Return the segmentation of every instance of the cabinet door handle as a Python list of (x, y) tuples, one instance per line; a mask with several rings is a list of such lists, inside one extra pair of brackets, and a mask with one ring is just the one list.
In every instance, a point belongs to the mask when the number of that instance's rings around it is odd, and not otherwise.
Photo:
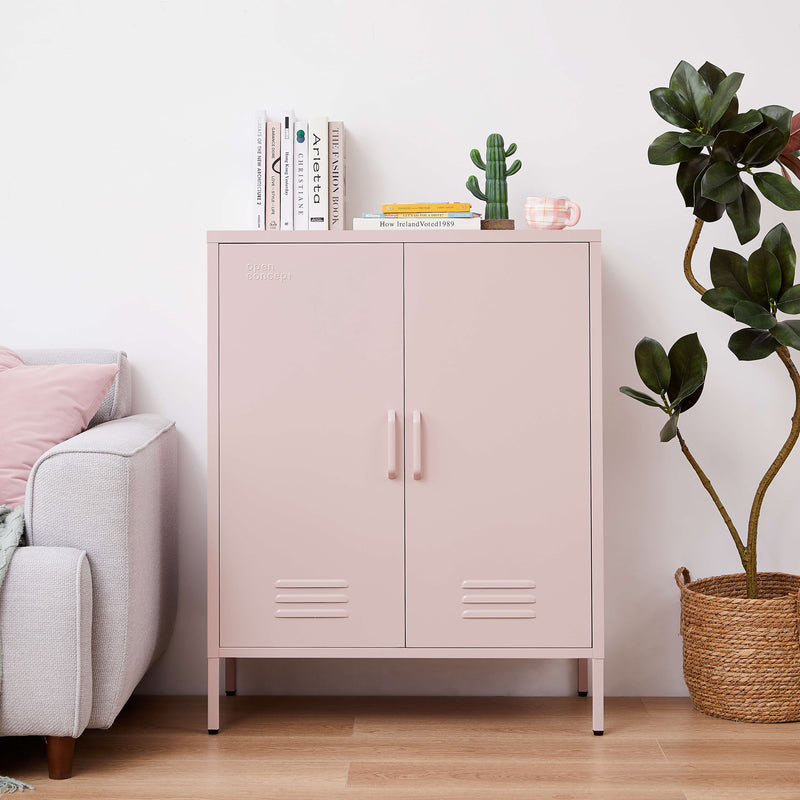
[(413, 480), (421, 480), (422, 474), (421, 459), (422, 461), (421, 449), (422, 445), (421, 440), (421, 415), (419, 410), (413, 410), (412, 415), (413, 443)]
[(396, 479), (397, 475), (396, 413), (393, 409), (388, 411), (387, 440), (387, 477), (390, 479)]

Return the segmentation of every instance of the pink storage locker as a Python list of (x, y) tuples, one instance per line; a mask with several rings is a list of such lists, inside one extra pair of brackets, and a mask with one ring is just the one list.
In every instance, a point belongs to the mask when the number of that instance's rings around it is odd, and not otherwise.
[(593, 731), (603, 730), (602, 516), (599, 233), (572, 230), (404, 234), (380, 232), (301, 233), (225, 232), (209, 234), (209, 731), (218, 731), (220, 659), (226, 659), (226, 690), (234, 692), (236, 657), (497, 658), (576, 658), (580, 693), (587, 692), (589, 662), (593, 668)]

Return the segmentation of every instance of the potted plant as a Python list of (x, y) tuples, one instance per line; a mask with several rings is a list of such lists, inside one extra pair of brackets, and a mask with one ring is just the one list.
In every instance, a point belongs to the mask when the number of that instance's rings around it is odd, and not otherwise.
[(677, 165), (677, 185), (686, 205), (694, 210), (695, 222), (683, 260), (685, 278), (706, 305), (733, 318), (741, 326), (731, 336), (727, 346), (740, 361), (755, 361), (774, 355), (784, 364), (796, 402), (788, 436), (756, 488), (746, 528), (735, 523), (683, 437), (679, 421), (700, 399), (706, 378), (707, 358), (696, 334), (685, 335), (667, 351), (658, 341), (645, 337), (635, 347), (635, 363), (641, 380), (651, 394), (623, 385), (619, 391), (668, 415), (659, 435), (663, 442), (675, 440), (715, 505), (734, 542), (745, 573), (693, 581), (684, 567), (675, 574), (681, 593), (681, 631), (684, 641), (684, 675), (695, 707), (713, 716), (752, 721), (800, 720), (800, 638), (798, 631), (800, 576), (757, 572), (757, 542), (760, 516), (766, 492), (800, 437), (800, 374), (791, 353), (800, 348), (800, 315), (800, 284), (795, 284), (796, 252), (785, 224), (774, 226), (748, 255), (715, 247), (710, 260), (710, 289), (696, 278), (692, 258), (703, 227), (727, 215), (742, 246), (760, 234), (760, 194), (784, 210), (800, 210), (800, 191), (791, 183), (790, 172), (800, 178), (800, 115), (776, 105), (741, 112), (736, 95), (744, 75), (735, 72), (729, 75), (708, 62), (698, 69), (683, 60), (673, 72), (668, 85), (650, 92), (651, 104), (660, 117), (677, 129), (658, 136), (647, 151), (650, 164)]

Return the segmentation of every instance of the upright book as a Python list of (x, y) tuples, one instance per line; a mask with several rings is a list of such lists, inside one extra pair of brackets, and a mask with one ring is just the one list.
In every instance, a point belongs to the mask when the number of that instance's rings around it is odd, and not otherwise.
[(267, 230), (274, 231), (280, 230), (280, 198), (281, 190), (280, 177), (281, 171), (280, 167), (281, 157), (281, 123), (274, 121), (267, 121), (267, 169), (265, 222)]
[(309, 151), (308, 126), (305, 121), (296, 121), (294, 128), (294, 230), (309, 230), (309, 216), (308, 155)]
[(266, 130), (267, 120), (265, 111), (259, 111), (256, 115), (255, 150), (255, 204), (254, 225), (256, 229), (261, 230), (265, 229), (265, 198), (266, 176)]
[(329, 126), (329, 230), (345, 230), (346, 201), (345, 138), (344, 122), (339, 121), (330, 121)]
[(289, 111), (283, 114), (281, 118), (281, 195), (280, 202), (281, 230), (293, 230), (294, 226), (294, 150), (293, 146), (294, 134), (294, 117), (293, 112)]
[(309, 220), (308, 229), (313, 230), (329, 230), (329, 224), (329, 142), (328, 121), (327, 117), (317, 117), (311, 119), (309, 125), (308, 147), (309, 159)]

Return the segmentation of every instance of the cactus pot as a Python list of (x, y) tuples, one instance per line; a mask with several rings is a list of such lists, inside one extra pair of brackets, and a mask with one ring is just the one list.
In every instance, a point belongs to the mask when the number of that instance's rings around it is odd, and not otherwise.
[(688, 571), (682, 567), (676, 573), (675, 578), (681, 592), (681, 634), (683, 638), (684, 677), (695, 708), (711, 716), (732, 720), (754, 722), (787, 722), (800, 720), (800, 632), (799, 628), (800, 576), (777, 573), (758, 573), (759, 599), (746, 599), (745, 574), (718, 576), (692, 581)]
[(515, 221), (512, 219), (481, 219), (481, 230), (515, 230)]

